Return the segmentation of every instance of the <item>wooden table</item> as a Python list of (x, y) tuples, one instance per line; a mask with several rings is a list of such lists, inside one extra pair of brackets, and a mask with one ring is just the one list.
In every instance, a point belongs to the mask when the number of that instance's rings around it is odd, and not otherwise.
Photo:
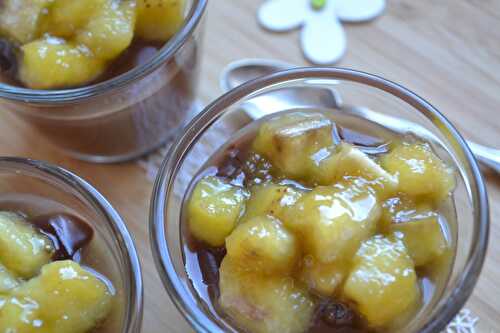
[[(354, 68), (377, 74), (400, 83), (427, 99), (450, 118), (465, 136), (484, 144), (499, 145), (500, 114), (496, 107), (500, 104), (500, 0), (388, 0), (388, 9), (385, 15), (374, 22), (366, 24), (347, 24), (348, 51), (340, 66)], [(62, 155), (29, 127), (9, 113), (3, 111), (0, 115), (0, 155), (14, 155), (46, 160), (63, 166), (87, 179), (102, 192), (124, 217), (135, 239), (142, 261), (146, 292), (143, 331), (147, 333), (166, 332), (188, 332), (190, 328), (176, 311), (162, 287), (152, 260), (147, 231), (149, 201), (152, 187), (143, 169), (135, 163), (116, 165), (94, 165), (77, 161)], [(243, 0), (233, 1), (211, 0), (205, 34), (204, 57), (200, 94), (201, 101), (208, 102), (219, 95), (218, 76), (223, 67), (232, 60), (249, 57), (276, 58), (298, 64), (306, 64), (298, 48), (298, 32), (278, 34), (268, 33), (258, 27), (255, 16), (256, 11), (262, 0)], [(500, 226), (496, 224), (500, 216), (500, 177), (491, 173), (486, 173), (491, 206), (492, 227), (490, 248), (482, 276), (467, 306), (480, 320), (477, 327), (479, 332), (500, 332), (500, 289), (497, 284), (500, 279), (500, 242), (495, 240), (500, 237)]]

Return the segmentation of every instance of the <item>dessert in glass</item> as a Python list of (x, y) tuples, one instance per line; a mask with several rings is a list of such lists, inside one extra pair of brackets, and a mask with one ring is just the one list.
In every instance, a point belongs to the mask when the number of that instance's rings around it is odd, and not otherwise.
[(39, 161), (17, 158), (0, 157), (0, 182), (2, 189), (0, 196), (0, 332), (52, 332), (56, 333), (117, 332), (131, 333), (140, 331), (142, 320), (142, 281), (139, 261), (132, 239), (119, 215), (101, 195), (85, 181), (65, 170)]
[(118, 162), (133, 159), (158, 147), (192, 116), (196, 106), (195, 99), (199, 63), (202, 22), (207, 0), (158, 1), (138, 0), (81, 0), (68, 2), (63, 0), (10, 0), (2, 3), (0, 14), (0, 65), (1, 69), (0, 102), (3, 109), (12, 111), (34, 126), (53, 143), (67, 153), (77, 158), (94, 162)]
[[(463, 305), (470, 294), (483, 263), (488, 233), (488, 210), (485, 189), (476, 162), (460, 136), (442, 115), (422, 99), (396, 84), (365, 73), (341, 69), (306, 68), (282, 72), (244, 84), (218, 99), (190, 124), (164, 163), (155, 185), (151, 215), (151, 234), (158, 267), (166, 288), (182, 313), (197, 331), (286, 332), (434, 332), (442, 330)], [(327, 108), (323, 105), (298, 105), (257, 117), (255, 110), (244, 122), (246, 104), (280, 90), (297, 91), (306, 88), (329, 89), (338, 101), (337, 108)], [(374, 121), (353, 112), (351, 106), (362, 107), (394, 120), (392, 124)], [(263, 108), (265, 103), (252, 103)]]

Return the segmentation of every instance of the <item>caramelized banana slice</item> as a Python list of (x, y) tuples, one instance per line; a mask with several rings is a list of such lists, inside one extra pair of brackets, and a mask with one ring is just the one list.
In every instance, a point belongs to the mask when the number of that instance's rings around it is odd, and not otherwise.
[(448, 166), (434, 153), (429, 144), (420, 142), (412, 143), (402, 142), (390, 151), (391, 152), (381, 158), (382, 167), (399, 178), (399, 190), (412, 196), (427, 196), (431, 197), (437, 202), (441, 202), (449, 196), (455, 187), (455, 179), (454, 170)]
[(39, 276), (15, 289), (4, 299), (4, 303), (0, 311), (0, 332), (14, 332), (33, 333), (40, 332), (63, 333), (83, 333), (88, 332), (100, 324), (108, 314), (111, 308), (113, 296), (104, 283), (92, 274), (81, 268), (77, 263), (70, 261), (58, 261), (44, 266)]
[(414, 261), (416, 267), (420, 267), (430, 263), (437, 259), (446, 253), (449, 248), (449, 245), (446, 239), (439, 221), (439, 215), (430, 213), (428, 217), (391, 225), (391, 231), (399, 233), (399, 235), (406, 246), (410, 255)]
[(134, 30), (136, 15), (135, 1), (125, 0), (119, 1), (110, 1), (101, 8), (89, 21), (76, 36), (75, 40), (77, 44), (84, 44), (91, 50), (96, 58), (106, 60), (114, 59), (126, 49), (128, 48), (131, 43), (134, 36)]
[(328, 149), (334, 145), (333, 140), (332, 131), (334, 124), (326, 117), (322, 113), (302, 112), (293, 112), (273, 118), (262, 124), (253, 143), (254, 150), (268, 159), (286, 177), (298, 180), (308, 180), (310, 176), (310, 171), (314, 164), (314, 156), (323, 151)]
[(398, 317), (413, 309), (418, 303), (420, 299), (420, 292), (417, 282), (417, 276), (411, 259), (405, 246), (401, 240), (393, 236), (388, 238), (381, 236), (375, 236), (363, 243), (353, 259), (353, 267), (344, 285), (344, 295), (357, 304), (359, 310), (372, 326), (379, 327), (387, 325)]
[(0, 212), (0, 261), (6, 266), (8, 270), (17, 275), (24, 278), (30, 278), (38, 274), (42, 266), (50, 262), (54, 249), (50, 240), (44, 235), (40, 233), (21, 216), (17, 214), (8, 212)]
[(84, 84), (90, 82), (98, 77), (105, 70), (105, 63), (101, 60), (96, 59), (91, 52), (86, 46), (69, 43), (61, 39), (52, 37), (39, 40), (26, 44), (21, 48), (23, 53), (21, 59), (19, 67), (19, 78), (27, 87), (35, 89), (51, 89), (72, 87)]
[(375, 194), (365, 187), (353, 183), (345, 182), (330, 187), (320, 186), (300, 198), (297, 203), (287, 210), (283, 221), (286, 227), (303, 236), (305, 253), (310, 254), (323, 263), (330, 263), (336, 261), (348, 261), (355, 253), (363, 240), (369, 239), (375, 232), (377, 221), (381, 214), (381, 207)]
[(257, 216), (239, 225), (226, 239), (227, 256), (231, 257), (237, 262), (241, 263), (242, 269), (252, 271), (263, 273), (289, 272), (293, 269), (297, 260), (299, 251), (298, 244), (294, 234), (285, 229), (281, 222), (273, 217), (269, 216)]
[(107, 3), (111, 0), (75, 0), (71, 1), (65, 0), (50, 0), (51, 4), (46, 13), (42, 17), (40, 25), (40, 30), (53, 36), (68, 38), (72, 38), (75, 33), (86, 25), (92, 17), (96, 15), (106, 3)]
[(314, 303), (306, 291), (295, 283), (292, 278), (280, 276), (262, 276), (239, 271), (239, 265), (234, 264), (227, 256), (222, 263), (220, 271), (220, 297), (219, 301), (222, 308), (236, 323), (250, 332), (259, 333), (273, 333), (277, 332), (296, 333), (304, 333), (309, 326), (313, 313)]
[(199, 182), (194, 189), (188, 205), (188, 221), (191, 232), (196, 238), (205, 242), (215, 247), (224, 245), (225, 239), (234, 229), (237, 221), (245, 207), (245, 201), (248, 195), (246, 191), (241, 188), (231, 185), (216, 177), (206, 177)]
[(137, 36), (145, 40), (158, 41), (166, 41), (175, 34), (182, 24), (184, 20), (184, 9), (186, 4), (186, 0), (137, 0), (137, 19), (136, 32)]

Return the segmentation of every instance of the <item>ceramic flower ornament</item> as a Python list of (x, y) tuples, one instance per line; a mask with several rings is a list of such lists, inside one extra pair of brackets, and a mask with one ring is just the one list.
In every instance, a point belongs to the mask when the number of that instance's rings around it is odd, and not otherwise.
[(385, 10), (385, 0), (267, 0), (260, 8), (258, 12), (258, 19), (261, 25), (270, 31), (282, 32), (302, 27), (301, 36), (301, 44), (305, 57), (313, 63), (323, 65), (335, 63), (342, 57), (346, 49), (346, 37), (341, 22), (363, 22), (371, 20), (380, 15)]

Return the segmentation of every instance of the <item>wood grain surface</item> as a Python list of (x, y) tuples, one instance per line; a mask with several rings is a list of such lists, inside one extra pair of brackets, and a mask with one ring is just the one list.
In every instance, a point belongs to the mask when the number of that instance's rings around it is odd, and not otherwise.
[[(353, 68), (377, 74), (402, 84), (428, 100), (440, 110), (457, 126), (464, 136), (482, 143), (500, 147), (499, 137), (500, 123), (500, 0), (388, 0), (387, 12), (376, 21), (364, 24), (346, 24), (348, 51), (340, 66)], [(152, 186), (143, 169), (135, 163), (116, 165), (94, 165), (74, 160), (61, 154), (30, 128), (9, 112), (0, 112), (0, 155), (22, 156), (45, 160), (63, 166), (85, 178), (104, 194), (125, 219), (135, 239), (142, 261), (146, 293), (143, 333), (192, 331), (169, 300), (160, 282), (152, 260), (147, 231), (149, 202)], [(200, 99), (206, 103), (219, 95), (218, 76), (224, 66), (234, 60), (251, 57), (275, 58), (306, 66), (298, 45), (298, 32), (282, 33), (268, 33), (257, 26), (255, 13), (262, 0), (241, 0), (235, 1), (211, 0), (207, 16), (204, 46), (203, 68), (200, 85)], [(500, 332), (500, 241), (500, 226), (497, 222), (500, 218), (500, 176), (485, 172), (490, 198), (492, 223), (490, 248), (482, 276), (467, 307), (480, 318), (477, 328), (479, 332)]]

